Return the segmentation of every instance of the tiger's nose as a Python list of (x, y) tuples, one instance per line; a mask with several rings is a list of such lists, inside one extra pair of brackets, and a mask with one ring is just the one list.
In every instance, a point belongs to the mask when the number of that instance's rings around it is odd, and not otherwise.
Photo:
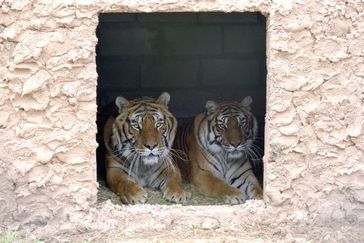
[(232, 142), (231, 145), (235, 148), (236, 148), (242, 143), (238, 142)]
[(157, 147), (158, 144), (156, 143), (154, 144), (144, 144), (144, 146), (150, 150), (152, 150)]

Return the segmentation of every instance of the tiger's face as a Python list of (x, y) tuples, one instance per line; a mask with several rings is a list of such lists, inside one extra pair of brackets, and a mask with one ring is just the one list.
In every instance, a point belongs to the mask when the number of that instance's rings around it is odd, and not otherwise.
[(164, 93), (157, 99), (153, 99), (148, 97), (144, 97), (140, 99), (129, 101), (122, 97), (117, 98), (116, 103), (119, 108), (119, 114), (115, 121), (114, 125), (115, 133), (119, 138), (117, 142), (117, 151), (126, 158), (132, 161), (138, 159), (146, 165), (151, 165), (156, 164), (164, 159), (168, 155), (176, 133), (177, 122), (173, 115), (169, 112), (167, 107), (170, 97), (168, 93)]
[(206, 104), (208, 118), (210, 122), (210, 127), (208, 136), (213, 152), (221, 152), (225, 154), (228, 159), (240, 159), (244, 154), (248, 154), (255, 139), (256, 139), (258, 127), (256, 119), (250, 111), (250, 105), (252, 101), (251, 97), (249, 95), (239, 103), (225, 103), (219, 104), (213, 101), (208, 101)]
[(160, 157), (164, 157), (168, 151), (169, 147), (164, 138), (164, 134), (166, 131), (166, 123), (165, 118), (161, 112), (158, 110), (152, 113), (143, 115), (133, 112), (128, 116), (127, 121), (130, 126), (130, 132), (134, 140), (134, 148), (136, 153), (140, 155), (145, 164), (152, 164), (157, 163)]

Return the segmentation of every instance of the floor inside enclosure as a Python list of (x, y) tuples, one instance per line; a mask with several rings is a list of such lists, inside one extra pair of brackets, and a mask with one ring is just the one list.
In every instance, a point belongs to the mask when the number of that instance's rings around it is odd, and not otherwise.
[[(264, 152), (264, 121), (266, 102), (266, 55), (265, 42), (266, 34), (265, 17), (258, 13), (152, 13), (148, 14), (124, 13), (114, 13), (110, 14), (100, 14), (97, 31), (98, 43), (97, 47), (98, 95), (98, 125), (99, 131), (103, 126), (101, 116), (106, 106), (114, 101), (117, 96), (123, 96), (129, 99), (133, 99), (142, 96), (158, 97), (162, 91), (170, 92), (171, 98), (169, 109), (180, 121), (188, 121), (197, 114), (204, 111), (204, 107), (207, 100), (224, 101), (240, 101), (246, 96), (253, 97), (252, 112), (257, 118), (259, 125), (258, 145)], [(116, 195), (109, 190), (104, 181), (105, 173), (101, 160), (103, 152), (100, 145), (98, 152), (98, 176), (100, 184), (99, 195), (99, 201), (110, 199), (116, 203), (121, 203)], [(222, 201), (201, 195), (189, 185), (184, 186), (194, 194), (190, 204), (195, 205), (222, 204)], [(147, 203), (156, 204), (169, 204), (161, 198), (161, 193), (153, 190), (147, 190), (150, 197)], [(256, 164), (255, 171), (258, 178), (262, 181), (263, 169), (263, 164)], [(98, 143), (102, 144), (102, 138), (98, 137)]]

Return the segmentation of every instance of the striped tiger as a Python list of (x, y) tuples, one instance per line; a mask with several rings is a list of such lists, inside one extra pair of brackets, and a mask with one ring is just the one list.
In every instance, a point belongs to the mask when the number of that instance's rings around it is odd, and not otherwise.
[(249, 109), (253, 99), (249, 96), (243, 99), (240, 103), (234, 102), (220, 104), (213, 101), (207, 101), (206, 106), (206, 112), (197, 115), (192, 123), (183, 129), (178, 131), (177, 138), (175, 142), (175, 148), (185, 152), (187, 156), (187, 161), (179, 160), (178, 163), (182, 172), (184, 177), (194, 185), (197, 189), (206, 194), (224, 199), (226, 203), (233, 204), (241, 203), (248, 199), (262, 199), (262, 190), (261, 186), (253, 172), (251, 162), (250, 155), (254, 154), (253, 147), (253, 143), (257, 135), (258, 127), (256, 119)]
[(148, 97), (144, 97), (136, 99), (130, 101), (123, 97), (117, 97), (115, 103), (118, 108), (118, 115), (110, 117), (106, 123), (104, 129), (104, 143), (107, 151), (105, 160), (106, 168), (106, 181), (111, 190), (119, 196), (122, 202), (127, 204), (146, 203), (148, 196), (143, 187), (150, 187), (162, 191), (164, 199), (171, 202), (180, 203), (185, 203), (190, 197), (190, 193), (185, 191), (182, 187), (180, 170), (173, 162), (171, 154), (171, 147), (175, 137), (177, 126), (177, 120), (168, 110), (168, 104), (170, 99), (170, 95), (164, 92), (156, 99)]

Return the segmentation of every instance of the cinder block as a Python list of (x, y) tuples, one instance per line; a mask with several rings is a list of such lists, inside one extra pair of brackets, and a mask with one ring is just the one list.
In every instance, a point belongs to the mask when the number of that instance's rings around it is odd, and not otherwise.
[(101, 13), (99, 16), (99, 20), (100, 24), (104, 23), (105, 22), (132, 22), (136, 20), (136, 14), (132, 13)]
[(193, 117), (197, 114), (205, 111), (205, 105), (208, 100), (213, 100), (218, 102), (229, 101), (241, 101), (245, 96), (249, 95), (253, 97), (253, 104), (254, 114), (258, 117), (264, 117), (265, 113), (265, 93), (254, 90), (248, 90), (243, 87), (239, 88), (232, 88), (221, 86), (218, 88), (192, 89), (188, 90), (184, 89), (179, 89), (170, 91), (171, 99), (169, 107), (175, 116), (179, 118), (184, 117)]
[(158, 45), (158, 32), (156, 28), (131, 27), (121, 26), (116, 24), (114, 25), (106, 25), (98, 29), (98, 55), (104, 56), (127, 55), (152, 55), (157, 53)]
[(235, 12), (231, 13), (215, 12), (211, 12), (213, 13), (198, 13), (198, 22), (203, 23), (249, 23), (253, 24), (257, 23), (258, 17), (258, 13), (239, 13)]
[(254, 87), (258, 85), (260, 76), (259, 67), (259, 62), (254, 59), (243, 60), (239, 59), (207, 59), (202, 61), (202, 84), (208, 86), (223, 86), (228, 85), (248, 87)]
[(177, 89), (179, 90), (174, 90), (170, 92), (171, 96), (170, 109), (177, 118), (186, 118), (193, 117), (197, 114), (205, 110), (205, 105), (207, 100), (218, 95), (219, 91), (217, 90), (199, 89), (201, 90), (191, 89), (187, 90)]
[(147, 96), (157, 98), (161, 93), (162, 92), (167, 90), (154, 91), (146, 90), (132, 90), (134, 91), (127, 90), (120, 88), (116, 88), (112, 90), (103, 90), (102, 93), (104, 99), (103, 103), (107, 104), (115, 101), (116, 97), (121, 96), (125, 97), (126, 99), (130, 100), (144, 96)]
[(167, 60), (152, 62), (154, 61), (144, 62), (141, 67), (141, 84), (142, 88), (165, 87), (173, 88), (184, 87), (191, 87), (197, 84), (198, 75), (199, 61), (195, 60), (181, 60), (167, 59)]
[(224, 53), (242, 53), (263, 52), (266, 50), (266, 40), (265, 27), (258, 25), (256, 26), (226, 26), (224, 29)]
[(256, 116), (264, 116), (265, 114), (266, 94), (266, 90), (262, 88), (263, 89), (249, 89), (244, 86), (240, 87), (242, 88), (237, 88), (223, 91), (221, 94), (221, 98), (225, 100), (228, 100), (240, 102), (243, 98), (247, 96), (251, 96), (253, 100), (252, 104), (251, 105), (252, 110)]
[(197, 22), (197, 13), (139, 13), (141, 14), (137, 14), (137, 20), (140, 22), (161, 22), (170, 23), (181, 22), (190, 23)]
[(135, 88), (139, 86), (139, 70), (140, 70), (138, 62), (129, 60), (123, 61), (99, 61), (97, 69), (99, 76), (98, 83), (98, 87), (102, 89)]
[(222, 41), (222, 31), (219, 27), (209, 26), (200, 27), (198, 26), (187, 26), (179, 27), (168, 27), (164, 29), (164, 35), (165, 39), (163, 53), (167, 55), (189, 55), (212, 54), (217, 54), (221, 53)]

